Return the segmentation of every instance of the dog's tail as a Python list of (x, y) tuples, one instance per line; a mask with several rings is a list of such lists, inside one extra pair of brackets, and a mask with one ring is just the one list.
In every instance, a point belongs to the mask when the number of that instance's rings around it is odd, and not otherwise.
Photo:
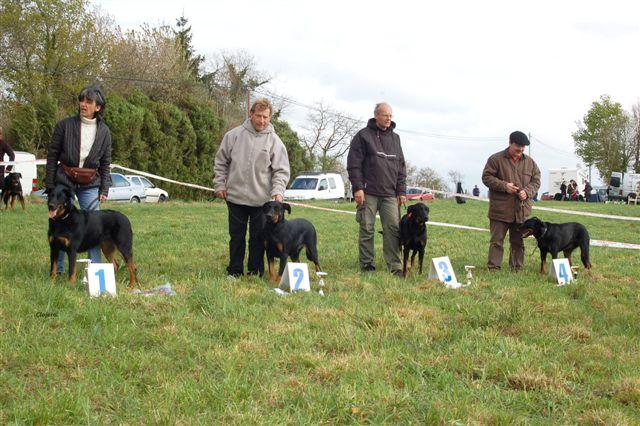
[(583, 264), (586, 269), (591, 269), (592, 266), (589, 259), (589, 252), (590, 238), (586, 229), (587, 228), (583, 229), (584, 237), (581, 242), (580, 246), (581, 252), (581, 260)]

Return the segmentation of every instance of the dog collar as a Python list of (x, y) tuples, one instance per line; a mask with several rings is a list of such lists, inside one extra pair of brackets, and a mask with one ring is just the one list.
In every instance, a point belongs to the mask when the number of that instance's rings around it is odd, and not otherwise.
[(58, 220), (63, 220), (67, 218), (70, 214), (70, 213), (69, 211), (66, 215), (60, 218), (55, 218), (51, 220), (57, 221)]
[(545, 225), (544, 227), (544, 231), (542, 233), (539, 238), (542, 238), (546, 233), (548, 229), (548, 226)]

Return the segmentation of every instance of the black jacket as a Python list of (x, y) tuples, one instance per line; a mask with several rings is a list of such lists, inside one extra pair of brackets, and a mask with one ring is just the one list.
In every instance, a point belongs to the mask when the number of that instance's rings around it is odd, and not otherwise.
[(74, 188), (81, 187), (86, 188), (99, 187), (99, 194), (106, 196), (111, 182), (110, 173), (112, 143), (109, 129), (101, 118), (97, 117), (97, 129), (94, 143), (82, 167), (98, 169), (98, 173), (91, 183), (87, 185), (78, 185), (70, 181), (62, 169), (58, 162), (70, 167), (79, 167), (80, 155), (80, 137), (81, 121), (79, 115), (61, 120), (57, 123), (53, 133), (52, 140), (48, 148), (45, 183), (47, 189), (53, 189), (58, 182)]
[[(7, 154), (9, 158), (9, 161), (15, 161), (15, 154), (12, 148), (7, 142), (0, 138), (0, 162), (4, 161), (4, 155)], [(0, 180), (4, 179), (5, 166), (0, 166)], [(13, 166), (7, 166), (7, 172), (10, 172), (13, 168)], [(0, 181), (0, 188), (2, 184)]]
[(396, 125), (393, 121), (390, 127), (384, 131), (378, 128), (374, 119), (370, 119), (366, 127), (360, 130), (354, 137), (351, 143), (347, 161), (347, 167), (353, 192), (363, 189), (366, 194), (377, 196), (390, 197), (406, 195), (406, 166), (399, 136), (393, 131)]

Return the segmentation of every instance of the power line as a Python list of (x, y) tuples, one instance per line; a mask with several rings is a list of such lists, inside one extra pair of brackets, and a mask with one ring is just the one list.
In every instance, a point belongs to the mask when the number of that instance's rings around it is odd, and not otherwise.
[[(416, 135), (432, 139), (439, 139), (451, 141), (470, 142), (500, 142), (504, 140), (504, 137), (496, 136), (473, 136), (451, 135), (409, 129), (395, 128), (398, 132)], [(202, 83), (198, 81), (188, 80), (166, 80), (150, 78), (141, 78), (128, 76), (124, 77), (111, 75), (96, 75), (91, 77), (97, 80), (107, 80), (124, 81), (148, 84), (177, 85), (197, 85)], [(321, 112), (320, 108), (302, 102), (287, 96), (280, 95), (264, 89), (256, 88), (250, 90), (256, 93), (286, 102), (289, 104), (313, 111)], [(331, 111), (323, 111), (325, 113), (341, 119), (347, 120), (366, 125), (367, 120)], [(545, 143), (535, 136), (533, 138), (541, 144), (561, 154), (575, 158), (575, 154), (564, 151)], [(46, 74), (57, 74), (56, 71), (39, 68), (35, 68), (28, 71)], [(25, 68), (21, 67), (11, 67), (5, 64), (1, 64), (0, 67), (6, 69), (13, 71), (27, 71)], [(227, 92), (231, 89), (222, 86), (215, 85), (214, 89), (220, 92)], [(81, 74), (68, 72), (62, 74)]]
[(574, 153), (571, 153), (567, 151), (562, 150), (556, 147), (547, 144), (535, 136), (533, 136), (532, 139), (535, 139), (537, 142), (546, 147), (552, 149), (557, 152), (564, 155), (569, 156), (574, 159), (578, 156)]

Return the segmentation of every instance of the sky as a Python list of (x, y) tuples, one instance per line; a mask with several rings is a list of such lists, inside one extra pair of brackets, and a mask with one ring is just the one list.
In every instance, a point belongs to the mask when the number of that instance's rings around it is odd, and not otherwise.
[[(254, 57), (258, 69), (273, 78), (265, 90), (294, 100), (296, 104), (313, 105), (321, 101), (344, 114), (365, 121), (373, 116), (374, 104), (384, 101), (390, 103), (406, 159), (414, 166), (434, 168), (445, 180), (450, 170), (462, 173), (465, 190), (477, 185), (486, 193), (480, 177), (488, 156), (508, 146), (508, 134), (517, 129), (531, 135), (530, 153), (542, 171), (541, 193), (548, 188), (548, 169), (584, 166), (574, 152), (572, 134), (593, 103), (605, 93), (629, 111), (640, 99), (640, 3), (631, 1), (462, 1), (307, 1), (147, 0), (96, 0), (92, 3), (111, 16), (124, 29), (135, 29), (143, 25), (173, 24), (183, 14), (192, 26), (193, 44), (197, 52), (210, 59), (221, 52), (243, 51)], [(282, 114), (295, 130), (302, 131), (310, 110), (290, 103)], [(595, 170), (591, 170), (594, 186), (602, 185)]]

